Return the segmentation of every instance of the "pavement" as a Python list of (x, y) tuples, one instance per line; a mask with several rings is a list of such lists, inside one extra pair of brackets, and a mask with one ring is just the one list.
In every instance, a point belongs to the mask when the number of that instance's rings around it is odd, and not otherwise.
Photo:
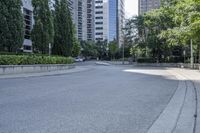
[[(199, 70), (182, 69), (180, 69), (175, 70), (179, 73), (181, 73), (187, 80), (188, 81), (193, 84), (191, 85), (194, 92), (193, 93), (193, 97), (195, 98), (194, 100), (196, 101), (192, 102), (196, 104), (195, 113), (193, 117), (193, 118), (197, 118), (195, 120), (195, 126), (194, 131), (195, 133), (199, 133), (200, 131), (200, 116), (199, 118), (200, 114), (199, 116), (200, 112), (200, 74)], [(197, 115), (197, 117), (194, 116)]]
[[(196, 124), (196, 133), (200, 130), (200, 121), (198, 116), (195, 123), (194, 115), (196, 110), (195, 91), (193, 84), (194, 81), (198, 95), (200, 94), (200, 75), (198, 71), (184, 69), (152, 68), (134, 68), (130, 66), (96, 65), (94, 62), (78, 63), (76, 68), (67, 72), (61, 72), (57, 73), (34, 75), (13, 77), (4, 78), (0, 78), (0, 133), (170, 133), (174, 132), (187, 133), (193, 133), (193, 128)], [(200, 102), (198, 98), (198, 109)]]

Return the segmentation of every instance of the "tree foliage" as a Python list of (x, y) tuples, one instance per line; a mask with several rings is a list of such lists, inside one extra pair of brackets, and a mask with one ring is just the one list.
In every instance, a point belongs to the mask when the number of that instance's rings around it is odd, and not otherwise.
[(11, 52), (15, 52), (17, 48), (21, 47), (23, 42), (24, 31), (23, 22), (23, 16), (21, 10), (21, 0), (1, 0), (0, 3), (0, 41), (0, 50), (5, 51)]
[(72, 51), (74, 38), (73, 24), (70, 11), (68, 7), (68, 1), (66, 0), (55, 0), (55, 16), (54, 21), (55, 33), (53, 49), (53, 54), (57, 55), (70, 56), (72, 55)]
[(108, 44), (109, 46), (109, 50), (111, 55), (111, 59), (115, 59), (115, 57), (116, 53), (120, 50), (119, 49), (117, 45), (117, 42), (115, 40), (113, 41)]
[(53, 19), (51, 11), (49, 7), (49, 0), (32, 0), (32, 2), (34, 9), (34, 17), (35, 23), (32, 31), (32, 35), (33, 47), (38, 50), (44, 54), (48, 53), (48, 49), (49, 43), (53, 43), (54, 34)]
[(81, 47), (79, 42), (75, 37), (74, 40), (72, 51), (72, 56), (75, 57), (79, 56), (81, 52)]
[(134, 48), (131, 53), (134, 53), (136, 47), (145, 53), (140, 55), (147, 57), (147, 58), (151, 57), (158, 60), (157, 62), (161, 61), (165, 61), (170, 58), (175, 57), (183, 57), (183, 50), (188, 50), (190, 40), (192, 39), (195, 45), (199, 50), (195, 52), (199, 53), (200, 58), (200, 40), (199, 36), (200, 32), (200, 0), (161, 0), (161, 8), (153, 10), (141, 16), (131, 18), (128, 22), (126, 27), (128, 28), (126, 30), (128, 34), (127, 37), (133, 39), (132, 44)]

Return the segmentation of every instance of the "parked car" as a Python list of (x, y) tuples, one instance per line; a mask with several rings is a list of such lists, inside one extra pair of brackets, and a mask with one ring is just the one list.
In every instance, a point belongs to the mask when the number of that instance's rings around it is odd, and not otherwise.
[(78, 57), (74, 58), (74, 61), (77, 62), (83, 62), (85, 60), (81, 59), (83, 58)]

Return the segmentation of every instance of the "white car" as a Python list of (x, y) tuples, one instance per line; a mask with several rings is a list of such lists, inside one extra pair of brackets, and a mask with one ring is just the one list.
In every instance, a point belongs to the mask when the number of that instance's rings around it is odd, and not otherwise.
[(83, 59), (78, 57), (77, 57), (73, 60), (76, 62), (83, 62)]

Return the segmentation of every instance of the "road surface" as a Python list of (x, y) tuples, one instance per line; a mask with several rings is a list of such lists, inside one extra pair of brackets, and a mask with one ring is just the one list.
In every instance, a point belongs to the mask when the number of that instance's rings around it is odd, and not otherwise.
[(132, 68), (128, 66), (124, 67), (120, 66), (101, 66), (93, 65), (89, 64), (83, 66), (91, 68), (86, 71), (72, 73), (60, 75), (23, 78), (4, 79), (0, 79), (0, 133), (146, 133), (153, 123), (166, 107), (177, 88), (178, 84), (178, 80), (164, 69), (155, 69), (151, 68), (137, 69), (132, 70)]

